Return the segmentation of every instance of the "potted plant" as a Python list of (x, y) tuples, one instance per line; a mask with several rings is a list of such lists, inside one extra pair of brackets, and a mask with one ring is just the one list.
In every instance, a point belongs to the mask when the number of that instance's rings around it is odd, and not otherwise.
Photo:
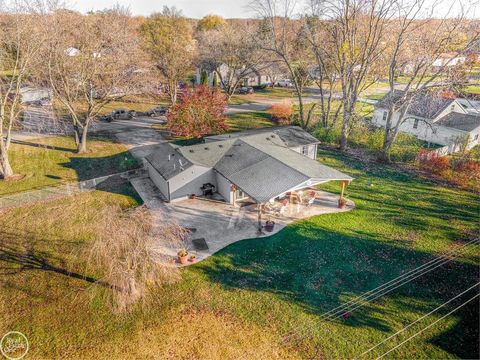
[(193, 263), (194, 262), (196, 261), (196, 255), (191, 255), (188, 260), (188, 261)]
[(191, 194), (190, 197), (190, 199), (196, 199), (197, 198), (196, 194)]
[(269, 232), (272, 232), (274, 230), (275, 222), (270, 219), (266, 221), (265, 230), (265, 231)]
[(188, 251), (186, 249), (182, 249), (177, 253), (179, 262), (183, 265), (183, 264), (187, 264)]
[(347, 200), (343, 197), (339, 199), (338, 203), (338, 207), (341, 209), (342, 209), (346, 208), (347, 204)]

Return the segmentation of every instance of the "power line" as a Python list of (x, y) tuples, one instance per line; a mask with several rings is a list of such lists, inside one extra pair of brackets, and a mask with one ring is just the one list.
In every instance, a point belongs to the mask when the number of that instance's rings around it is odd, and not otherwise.
[[(473, 243), (478, 243), (478, 239), (475, 239), (468, 242), (460, 247), (453, 250), (449, 253), (430, 261), (425, 264), (406, 273), (384, 284), (361, 295), (338, 307), (331, 310), (327, 313), (323, 314), (322, 317), (326, 316), (326, 320), (332, 320), (336, 318), (339, 313), (343, 313), (346, 311), (353, 311), (362, 305), (352, 308), (350, 307), (357, 305), (359, 301), (370, 302), (387, 293), (431, 271), (451, 261), (455, 258), (454, 254), (456, 254), (469, 245)], [(385, 290), (393, 286), (394, 287), (382, 293)], [(404, 281), (411, 277), (408, 281)]]
[[(461, 250), (472, 244), (478, 244), (479, 239), (474, 239), (449, 252), (418, 267), (363, 294), (325, 313), (320, 316), (319, 322), (336, 319), (343, 315), (347, 311), (353, 311), (400, 287), (429, 272), (453, 260), (458, 257)], [(285, 336), (281, 343), (285, 343), (295, 336), (294, 331), (289, 331), (290, 335)], [(310, 324), (312, 325), (296, 328), (302, 333), (303, 333), (317, 324)], [(246, 355), (245, 353), (237, 359), (239, 360), (244, 359)], [(407, 281), (403, 281), (412, 276), (415, 276)], [(364, 299), (362, 305), (358, 302)], [(387, 289), (392, 286), (395, 286), (393, 288)], [(264, 349), (261, 353), (265, 353)]]
[(382, 344), (394, 337), (403, 332), (415, 324), (429, 316), (458, 298), (479, 285), (480, 285), (480, 282), (479, 282), (454, 297), (421, 317), (416, 320), (395, 333), (369, 349), (354, 358), (354, 359), (358, 359), (358, 358), (363, 356), (370, 352)]
[(451, 311), (434, 322), (421, 330), (410, 337), (396, 346), (380, 356), (376, 359), (378, 360), (382, 358), (402, 345), (409, 341), (440, 321), (467, 304), (472, 301), (476, 298), (480, 296), (480, 294), (478, 294), (473, 297), (464, 303), (460, 305)]

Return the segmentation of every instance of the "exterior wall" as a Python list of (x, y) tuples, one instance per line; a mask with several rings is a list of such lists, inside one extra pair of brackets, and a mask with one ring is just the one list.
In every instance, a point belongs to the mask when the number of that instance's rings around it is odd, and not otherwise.
[(216, 173), (217, 192), (224, 198), (227, 203), (233, 204), (234, 202), (234, 195), (232, 191), (231, 190), (231, 182), (228, 180), (222, 175), (218, 173)]
[(148, 173), (150, 178), (163, 195), (166, 199), (170, 199), (170, 196), (168, 188), (168, 183), (153, 167), (150, 163), (147, 163), (147, 167)]
[(467, 151), (468, 150), (479, 144), (480, 144), (480, 127), (475, 128), (477, 129), (472, 130), (469, 134), (469, 143), (467, 147)]
[(216, 185), (216, 180), (212, 169), (195, 165), (169, 180), (171, 196), (171, 200), (174, 200), (190, 196), (191, 194), (202, 195), (201, 186), (206, 183), (211, 183)]
[[(311, 145), (307, 145), (306, 144), (308, 153), (306, 156), (310, 158), (315, 160), (317, 155), (317, 144), (309, 144)], [(298, 146), (300, 147), (295, 147), (289, 148), (292, 150), (301, 154), (303, 154), (303, 146)]]
[(38, 101), (46, 98), (48, 99), (52, 99), (53, 95), (51, 94), (53, 93), (51, 89), (47, 88), (41, 88), (25, 87), (27, 88), (23, 88), (20, 90), (21, 96), (21, 101), (22, 103), (26, 103)]
[[(408, 118), (400, 127), (400, 131), (411, 134), (417, 137), (418, 139), (440, 145), (449, 145), (456, 141), (460, 138), (464, 137), (469, 133), (459, 130), (433, 124), (430, 126), (426, 124), (427, 120), (420, 118), (416, 129), (414, 128), (415, 118)], [(385, 121), (383, 121), (383, 114), (386, 109), (375, 109), (372, 119), (372, 124), (378, 127), (385, 127)], [(399, 118), (399, 114), (395, 114), (391, 123), (396, 124)], [(457, 103), (456, 106), (460, 106)]]

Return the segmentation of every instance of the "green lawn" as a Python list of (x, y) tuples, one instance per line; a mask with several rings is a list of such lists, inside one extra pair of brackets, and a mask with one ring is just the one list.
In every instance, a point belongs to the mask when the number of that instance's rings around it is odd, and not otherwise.
[(107, 138), (91, 137), (88, 143), (88, 152), (81, 155), (75, 153), (76, 146), (72, 137), (59, 136), (33, 139), (11, 144), (10, 161), (15, 174), (23, 175), (24, 179), (0, 182), (0, 195), (23, 191), (70, 181), (86, 180), (105, 175), (126, 171), (137, 166), (137, 162), (127, 151), (125, 146)]
[[(84, 250), (95, 235), (96, 210), (111, 203), (132, 206), (138, 202), (129, 188), (106, 189), (53, 203), (37, 205), (4, 212), (0, 218), (0, 266), (4, 274), (0, 278), (0, 334), (10, 330), (22, 331), (30, 338), (30, 358), (103, 358), (301, 359), (344, 359), (354, 357), (477, 282), (479, 248), (471, 248), (460, 258), (419, 278), (350, 314), (350, 318), (324, 323), (319, 322), (321, 314), (432, 259), (478, 233), (479, 206), (478, 195), (441, 186), (383, 165), (363, 163), (335, 152), (319, 151), (319, 160), (355, 177), (346, 194), (358, 207), (352, 212), (319, 216), (293, 224), (272, 237), (238, 242), (197, 265), (182, 270), (182, 281), (153, 293), (154, 305), (146, 309), (137, 308), (129, 315), (118, 317), (113, 315), (97, 292), (91, 291), (91, 284), (83, 280), (33, 266), (22, 267), (22, 262), (34, 258), (80, 274), (91, 275), (85, 268)], [(390, 354), (390, 358), (478, 358), (478, 307), (474, 301)], [(370, 358), (380, 355), (473, 296), (473, 291), (372, 352)], [(339, 184), (331, 183), (322, 188), (338, 193)]]
[(228, 123), (230, 127), (229, 131), (233, 132), (238, 131), (244, 131), (244, 130), (261, 128), (273, 126), (276, 124), (270, 120), (270, 116), (268, 112), (262, 111), (257, 111), (255, 112), (240, 112), (228, 115)]
[(470, 85), (466, 87), (462, 90), (466, 93), (475, 94), (480, 94), (480, 85)]

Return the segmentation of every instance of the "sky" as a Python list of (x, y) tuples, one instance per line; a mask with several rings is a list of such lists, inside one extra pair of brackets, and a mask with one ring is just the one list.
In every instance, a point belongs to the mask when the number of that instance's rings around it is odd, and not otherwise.
[[(84, 13), (91, 10), (102, 10), (118, 4), (129, 7), (133, 15), (149, 15), (155, 12), (161, 11), (164, 5), (173, 6), (181, 10), (185, 16), (199, 19), (206, 15), (213, 14), (220, 15), (226, 18), (244, 18), (255, 17), (256, 15), (251, 9), (250, 4), (251, 0), (67, 0), (67, 4), (76, 9)], [(441, 17), (449, 13), (449, 8), (452, 0), (442, 0), (440, 5), (435, 6), (434, 15)], [(478, 15), (477, 6), (470, 6), (468, 12), (467, 17), (474, 18)], [(457, 5), (461, 2), (465, 4), (472, 2), (478, 4), (479, 0), (454, 0), (454, 4)], [(431, 4), (436, 3), (436, 0), (427, 0), (427, 4)], [(455, 13), (455, 10), (449, 14)]]
[(92, 10), (100, 10), (111, 7), (117, 3), (124, 6), (128, 6), (134, 15), (148, 15), (155, 12), (161, 11), (164, 5), (174, 6), (181, 10), (186, 17), (197, 18), (201, 18), (206, 15), (211, 14), (215, 14), (220, 15), (226, 18), (245, 18), (253, 16), (249, 6), (249, 0), (71, 0), (67, 2), (74, 8), (80, 11), (85, 12)]

